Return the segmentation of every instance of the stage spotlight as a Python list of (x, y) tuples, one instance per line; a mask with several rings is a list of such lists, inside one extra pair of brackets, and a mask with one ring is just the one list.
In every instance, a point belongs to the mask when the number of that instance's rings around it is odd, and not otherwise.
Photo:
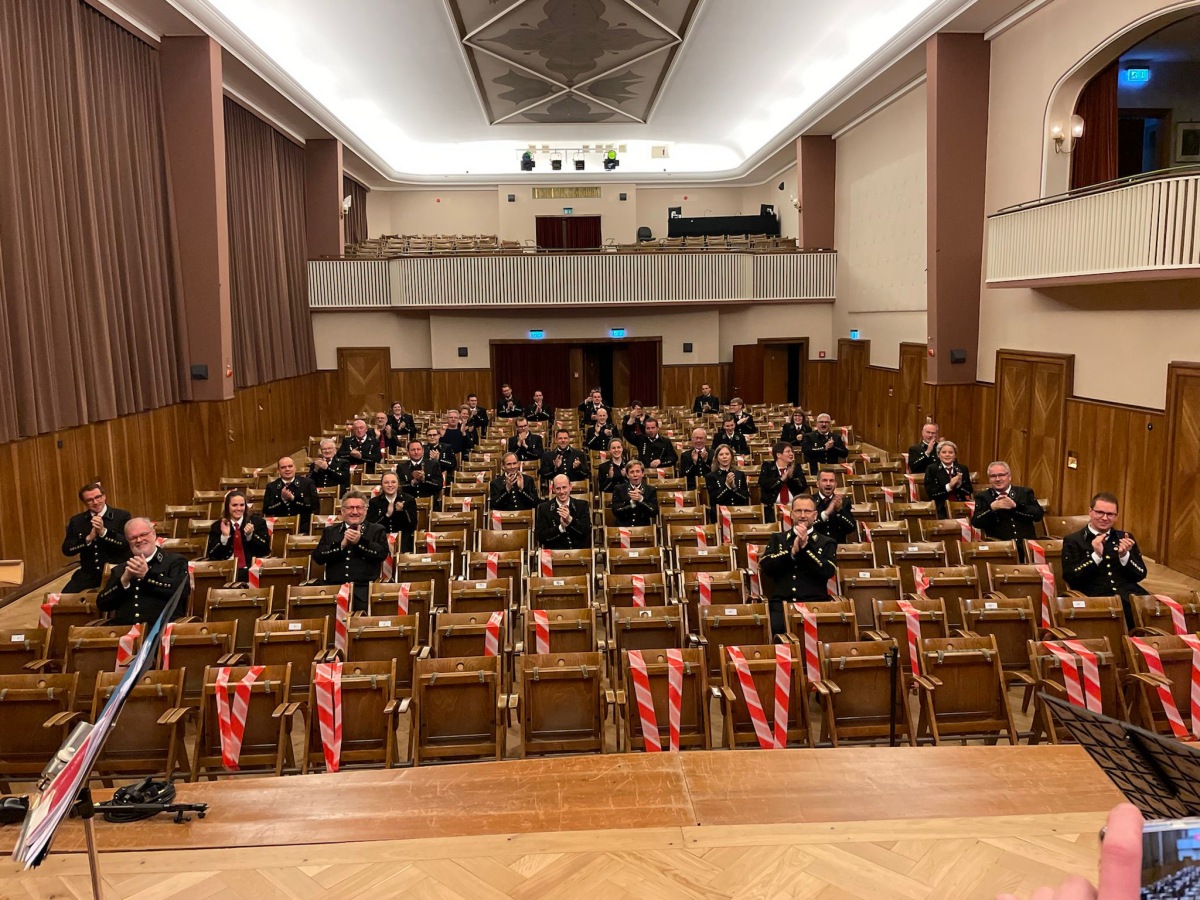
[(576, 158), (574, 161), (574, 166), (577, 171), (583, 171), (585, 168), (585, 160), (581, 158)]
[(536, 165), (531, 153), (529, 151), (525, 151), (522, 155), (520, 165), (522, 171), (533, 171)]
[(617, 152), (614, 150), (609, 150), (606, 154), (603, 163), (604, 169), (607, 171), (615, 170), (619, 165), (619, 160), (617, 157)]
[(551, 167), (553, 171), (560, 171), (562, 168), (562, 159), (558, 158), (551, 159)]

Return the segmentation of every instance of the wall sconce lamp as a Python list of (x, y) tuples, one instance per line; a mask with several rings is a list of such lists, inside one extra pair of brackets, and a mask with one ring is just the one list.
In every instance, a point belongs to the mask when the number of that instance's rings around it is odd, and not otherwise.
[(340, 215), (340, 218), (345, 219), (349, 212), (352, 206), (352, 195), (348, 195), (343, 198)]
[(1069, 144), (1067, 134), (1064, 134), (1062, 124), (1056, 124), (1051, 127), (1051, 137), (1054, 142), (1056, 154), (1070, 154), (1075, 149), (1075, 144), (1082, 136), (1084, 132), (1084, 120), (1078, 115), (1072, 115), (1069, 121)]

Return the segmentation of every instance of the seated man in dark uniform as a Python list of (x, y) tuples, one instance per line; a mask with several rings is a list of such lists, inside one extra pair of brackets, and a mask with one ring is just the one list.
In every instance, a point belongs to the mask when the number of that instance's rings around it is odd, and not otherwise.
[(475, 431), (477, 444), (479, 439), (486, 439), (488, 429), (490, 425), (490, 418), (486, 409), (479, 406), (478, 396), (472, 393), (467, 395), (467, 414), (464, 420), (466, 427)]
[(818, 474), (820, 466), (835, 464), (848, 458), (848, 451), (841, 436), (833, 432), (831, 426), (831, 417), (825, 412), (817, 416), (815, 430), (805, 434), (801, 437), (802, 452), (809, 466), (810, 473), (814, 475)]
[(1127, 625), (1134, 626), (1129, 596), (1148, 594), (1139, 582), (1147, 576), (1147, 569), (1132, 534), (1113, 528), (1119, 512), (1118, 501), (1114, 494), (1101, 492), (1092, 497), (1089, 512), (1089, 524), (1079, 531), (1064, 537), (1062, 549), (1062, 571), (1068, 587), (1089, 596), (1121, 595)]
[(795, 452), (791, 444), (783, 441), (777, 441), (772, 447), (773, 460), (762, 463), (759, 475), (760, 498), (764, 508), (764, 517), (766, 522), (776, 522), (776, 504), (782, 504), (789, 508), (793, 499), (807, 492), (807, 482), (802, 468), (795, 459)]
[(729, 409), (729, 416), (734, 419), (736, 429), (741, 435), (757, 433), (758, 429), (751, 415), (745, 411), (744, 402), (741, 397), (735, 397), (730, 400)]
[(734, 417), (728, 415), (722, 423), (722, 430), (715, 435), (713, 442), (713, 453), (721, 445), (728, 445), (734, 455), (748, 456), (750, 452), (748, 442), (744, 434), (738, 431)]
[(125, 534), (131, 554), (128, 560), (116, 565), (97, 598), (98, 610), (108, 614), (112, 624), (122, 626), (143, 623), (151, 625), (161, 617), (174, 593), (183, 586), (180, 600), (174, 611), (174, 619), (187, 614), (190, 587), (187, 560), (181, 555), (160, 550), (157, 545), (154, 523), (144, 518), (132, 518), (126, 523)]
[(395, 401), (391, 406), (391, 410), (388, 419), (393, 431), (393, 435), (399, 442), (400, 446), (405, 446), (407, 438), (418, 434), (412, 415), (405, 412), (403, 404), (399, 401)]
[(613, 514), (619, 524), (623, 526), (642, 526), (654, 524), (658, 517), (659, 507), (656, 489), (645, 481), (643, 464), (638, 460), (632, 460), (626, 467), (626, 480), (614, 488), (611, 506)]
[(816, 602), (829, 600), (828, 581), (836, 575), (836, 544), (834, 540), (813, 530), (817, 516), (816, 504), (811, 496), (801, 494), (792, 501), (793, 528), (774, 535), (760, 561), (761, 571), (773, 579), (773, 590), (768, 602), (773, 636), (786, 633), (785, 603)]
[(579, 404), (578, 411), (580, 418), (580, 427), (585, 428), (594, 423), (597, 411), (602, 408), (607, 410), (610, 420), (612, 415), (611, 406), (603, 401), (600, 387), (594, 387), (590, 392), (589, 397)]
[(525, 414), (521, 402), (514, 397), (512, 388), (510, 384), (505, 383), (501, 387), (501, 396), (496, 406), (496, 416), (498, 419), (503, 418), (516, 418)]
[(280, 457), (278, 463), (278, 470), (280, 477), (268, 483), (265, 490), (263, 505), (263, 516), (276, 517), (299, 516), (299, 533), (309, 534), (312, 514), (319, 504), (315, 484), (307, 476), (297, 476), (295, 462), (290, 456)]
[(645, 433), (639, 442), (635, 443), (638, 457), (648, 469), (671, 469), (676, 465), (678, 458), (677, 452), (672, 441), (659, 433), (659, 423), (657, 419), (652, 417), (647, 417), (644, 424)]
[(408, 447), (409, 455), (407, 460), (398, 464), (396, 471), (403, 492), (412, 497), (434, 497), (434, 509), (440, 509), (440, 501), (443, 488), (443, 473), (441, 463), (425, 456), (425, 446), (418, 440), (411, 440)]
[(404, 439), (396, 434), (387, 412), (378, 412), (375, 416), (373, 432), (380, 451), (381, 456), (385, 455), (392, 456), (396, 454)]
[(836, 476), (833, 472), (823, 471), (818, 475), (818, 492), (815, 498), (817, 505), (818, 517), (814, 525), (815, 531), (830, 537), (839, 545), (857, 537), (857, 524), (851, 507), (852, 501), (849, 496), (836, 492)]
[(347, 493), (341, 504), (342, 522), (324, 529), (319, 543), (312, 555), (314, 561), (324, 566), (323, 585), (340, 585), (353, 582), (352, 612), (365, 612), (368, 608), (370, 584), (379, 578), (383, 562), (388, 554), (387, 534), (382, 525), (367, 522), (367, 499), (365, 494), (355, 490)]
[(67, 594), (101, 587), (104, 565), (121, 563), (129, 558), (130, 552), (123, 528), (130, 519), (130, 512), (108, 506), (103, 488), (96, 482), (81, 487), (77, 495), (86, 507), (84, 511), (73, 516), (68, 522), (62, 548), (64, 556), (80, 556), (80, 565), (62, 590)]
[(706, 383), (701, 385), (701, 392), (694, 400), (692, 410), (694, 414), (698, 416), (710, 413), (715, 413), (719, 414), (721, 411), (721, 403), (720, 398), (712, 394), (711, 386)]
[(589, 461), (586, 453), (577, 450), (570, 446), (570, 433), (563, 428), (555, 433), (555, 447), (543, 454), (540, 476), (543, 480), (548, 480), (562, 473), (571, 481), (589, 481)]
[(616, 436), (616, 428), (609, 422), (607, 409), (602, 408), (597, 410), (595, 420), (583, 430), (582, 443), (584, 448), (590, 452), (598, 452), (606, 450), (610, 441)]
[(636, 447), (645, 435), (645, 422), (647, 415), (641, 403), (634, 400), (621, 424), (621, 435), (630, 445)]
[(908, 449), (907, 460), (909, 473), (922, 473), (937, 460), (937, 449), (939, 433), (939, 426), (930, 422), (923, 426), (920, 441)]
[(1004, 541), (1015, 540), (1021, 560), (1026, 561), (1024, 540), (1036, 538), (1035, 523), (1043, 519), (1044, 511), (1031, 488), (1012, 485), (1010, 466), (1004, 461), (995, 461), (988, 466), (987, 473), (990, 487), (974, 495), (975, 508), (970, 523), (982, 531), (985, 536), (991, 539)]
[(544, 453), (544, 444), (541, 436), (530, 431), (528, 421), (523, 415), (516, 419), (516, 433), (507, 440), (507, 451), (516, 454), (520, 461), (540, 461)]
[(589, 503), (571, 497), (571, 483), (565, 474), (555, 475), (551, 482), (552, 498), (538, 506), (535, 516), (535, 536), (539, 547), (545, 549), (578, 549), (592, 547), (592, 533)]
[(526, 418), (532, 422), (550, 422), (554, 420), (554, 409), (545, 404), (543, 392), (539, 390), (533, 393), (533, 401), (529, 407), (525, 410)]
[(366, 473), (374, 473), (376, 463), (380, 462), (381, 456), (378, 438), (369, 431), (366, 421), (360, 417), (353, 420), (350, 435), (342, 439), (337, 455), (346, 460), (347, 466), (366, 465)]
[(489, 489), (489, 510), (512, 511), (534, 509), (540, 501), (537, 492), (537, 487), (533, 478), (522, 473), (520, 462), (516, 453), (505, 453), (502, 462), (503, 473), (492, 478)]
[(707, 431), (700, 426), (691, 431), (691, 444), (683, 449), (679, 466), (679, 476), (687, 478), (688, 489), (696, 489), (711, 469), (712, 463), (712, 457), (707, 445)]
[(310, 462), (309, 477), (317, 488), (337, 487), (339, 497), (349, 489), (351, 482), (351, 476), (346, 458), (337, 456), (337, 446), (332, 439), (325, 438), (320, 441), (320, 455)]

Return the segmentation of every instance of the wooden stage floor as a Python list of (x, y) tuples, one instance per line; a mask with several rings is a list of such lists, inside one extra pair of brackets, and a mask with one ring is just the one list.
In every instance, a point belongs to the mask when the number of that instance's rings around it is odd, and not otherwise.
[[(515, 897), (991, 897), (1003, 889), (1024, 892), (1073, 872), (1095, 877), (1098, 830), (1120, 795), (1078, 747), (944, 747), (632, 754), (468, 764), (280, 778), (246, 778), (179, 786), (178, 800), (210, 803), (208, 818), (177, 826), (166, 817), (128, 825), (97, 824), (107, 898), (360, 896)], [(78, 823), (67, 824), (43, 867), (21, 874), (9, 860), (0, 864), (0, 898), (87, 897), (87, 864)], [(9, 851), (16, 830), (0, 830), (0, 846)]]

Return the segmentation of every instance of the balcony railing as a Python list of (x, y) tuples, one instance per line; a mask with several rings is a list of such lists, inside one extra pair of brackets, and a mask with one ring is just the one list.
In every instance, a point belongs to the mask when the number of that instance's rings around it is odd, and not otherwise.
[(1197, 207), (1200, 196), (1200, 170), (1193, 167), (1137, 176), (1002, 210), (988, 217), (986, 282), (993, 286), (1026, 286), (1200, 276), (1200, 243), (1197, 239)]
[(832, 302), (836, 295), (836, 253), (828, 252), (767, 253), (709, 251), (694, 253), (576, 253), (493, 255), (408, 256), (383, 259), (325, 259), (308, 261), (310, 306), (315, 309), (394, 308), (424, 309), (720, 303), (778, 300)]

